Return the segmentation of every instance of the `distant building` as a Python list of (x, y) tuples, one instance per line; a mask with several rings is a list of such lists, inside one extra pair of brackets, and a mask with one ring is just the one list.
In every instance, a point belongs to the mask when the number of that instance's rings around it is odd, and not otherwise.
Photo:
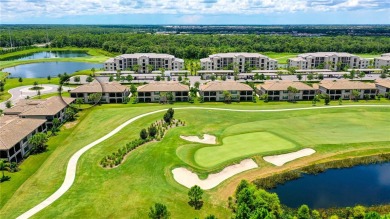
[[(257, 90), (260, 95), (267, 94), (269, 100), (312, 100), (318, 92), (318, 88), (312, 87), (306, 84), (301, 82), (289, 81), (267, 81), (263, 84), (261, 84), (257, 85)], [(298, 92), (296, 93), (289, 92), (288, 88), (291, 87), (296, 88)]]
[(114, 58), (111, 58), (104, 62), (104, 68), (106, 71), (129, 70), (136, 71), (139, 73), (149, 73), (154, 70), (158, 70), (162, 68), (166, 70), (180, 70), (184, 69), (184, 60), (182, 59), (176, 58), (172, 55), (167, 54), (147, 53), (136, 53), (132, 54), (126, 54), (120, 55)]
[(82, 98), (85, 103), (91, 103), (95, 100), (90, 100), (90, 95), (95, 94), (102, 94), (101, 98), (99, 102), (104, 103), (122, 103), (126, 100), (124, 99), (129, 96), (129, 87), (122, 85), (119, 83), (114, 81), (112, 82), (99, 82), (96, 80), (90, 83), (82, 85), (70, 91), (71, 98)]
[(277, 61), (266, 56), (262, 55), (258, 53), (247, 53), (241, 52), (239, 53), (223, 53), (215, 54), (211, 55), (207, 58), (200, 59), (201, 65), (201, 70), (234, 70), (236, 67), (239, 73), (248, 72), (253, 69), (266, 70), (273, 70), (277, 68)]
[(200, 94), (203, 98), (204, 101), (223, 101), (225, 100), (224, 95), (224, 91), (228, 91), (231, 95), (231, 101), (252, 101), (253, 99), (253, 89), (248, 85), (241, 83), (233, 81), (212, 81), (207, 83), (200, 86)]
[(186, 85), (182, 84), (178, 82), (169, 82), (162, 81), (158, 82), (154, 82), (140, 86), (137, 89), (138, 96), (137, 97), (139, 102), (166, 102), (168, 101), (167, 96), (168, 95), (172, 94), (172, 101), (180, 102), (181, 101), (188, 101), (189, 99), (189, 87)]
[(385, 53), (387, 54), (382, 54), (381, 57), (374, 58), (374, 64), (375, 68), (382, 68), (384, 66), (390, 66), (390, 53)]
[(371, 98), (375, 98), (377, 91), (376, 85), (373, 83), (366, 83), (358, 81), (338, 80), (336, 81), (323, 81), (319, 84), (319, 88), (321, 92), (321, 93), (328, 94), (332, 100), (337, 100), (341, 97), (343, 99), (353, 99), (352, 91), (355, 90), (359, 91), (359, 95), (358, 97), (359, 99), (363, 99), (365, 95), (368, 95), (370, 99)]
[(288, 67), (294, 67), (298, 69), (312, 69), (321, 68), (335, 70), (340, 70), (346, 67), (351, 68), (359, 68), (363, 69), (369, 67), (369, 59), (365, 59), (355, 55), (349, 53), (339, 52), (318, 52), (314, 53), (306, 53), (298, 55), (297, 57), (288, 59)]

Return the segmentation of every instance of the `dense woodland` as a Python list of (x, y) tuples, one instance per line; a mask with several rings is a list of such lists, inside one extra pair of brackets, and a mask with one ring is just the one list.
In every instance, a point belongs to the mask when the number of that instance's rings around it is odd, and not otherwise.
[(293, 52), (297, 53), (327, 51), (334, 51), (356, 53), (381, 53), (390, 52), (390, 37), (382, 36), (351, 36), (347, 35), (339, 36), (305, 37), (299, 37), (291, 35), (253, 34), (226, 35), (222, 34), (177, 34), (167, 35), (135, 32), (134, 28), (117, 27), (85, 26), (0, 26), (0, 46), (4, 47), (17, 46), (27, 46), (40, 43), (51, 42), (51, 47), (65, 47), (67, 46), (101, 48), (110, 52), (126, 53), (143, 52), (155, 52), (172, 54), (180, 58), (195, 59), (206, 57), (211, 54), (219, 52), (236, 52), (240, 51), (253, 52)]

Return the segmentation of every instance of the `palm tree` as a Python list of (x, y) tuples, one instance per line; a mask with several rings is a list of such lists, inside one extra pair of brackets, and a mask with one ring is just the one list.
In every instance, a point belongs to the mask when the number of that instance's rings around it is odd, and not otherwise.
[(296, 100), (291, 98), (291, 94), (294, 94), (294, 97), (296, 93), (299, 93), (299, 90), (297, 88), (290, 86), (287, 88), (289, 99), (289, 101), (295, 100), (294, 101)]
[(224, 91), (223, 92), (224, 102), (227, 103), (231, 103), (231, 99), (232, 97), (230, 92), (226, 90)]
[(148, 64), (147, 67), (148, 72), (152, 72), (154, 70), (154, 66), (150, 64)]
[(352, 95), (356, 102), (357, 101), (358, 101), (360, 94), (361, 93), (357, 90), (352, 90)]
[(139, 69), (140, 66), (136, 64), (137, 65), (133, 65), (132, 68), (132, 70), (137, 73)]
[(46, 134), (41, 132), (34, 135), (28, 140), (28, 143), (32, 145), (33, 147), (32, 151), (35, 153), (37, 153), (45, 151), (47, 146), (46, 143), (48, 140), (47, 136)]

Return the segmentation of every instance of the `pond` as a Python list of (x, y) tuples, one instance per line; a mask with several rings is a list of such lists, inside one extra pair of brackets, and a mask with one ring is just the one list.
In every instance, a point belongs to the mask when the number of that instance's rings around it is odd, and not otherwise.
[(79, 70), (90, 69), (92, 68), (99, 69), (103, 67), (103, 64), (99, 64), (79, 62), (43, 62), (39, 63), (35, 63), (20, 65), (13, 67), (3, 69), (2, 71), (11, 73), (10, 77), (17, 78), (15, 77), (30, 78), (43, 78), (48, 76), (55, 77), (59, 74), (61, 74), (65, 72), (69, 74)]
[(386, 204), (390, 203), (390, 162), (383, 164), (377, 164), (341, 169), (332, 169), (317, 175), (305, 175), (301, 178), (288, 182), (268, 191), (277, 193), (280, 199), (281, 203), (290, 207), (296, 208), (306, 203), (311, 208), (321, 208), (356, 206), (356, 204), (368, 205), (373, 205)]
[(79, 51), (53, 51), (55, 52), (50, 51), (46, 51), (44, 52), (40, 52), (24, 55), (16, 56), (9, 58), (4, 59), (5, 61), (18, 60), (29, 60), (34, 59), (53, 58), (67, 58), (80, 57), (84, 57), (89, 56), (87, 53)]

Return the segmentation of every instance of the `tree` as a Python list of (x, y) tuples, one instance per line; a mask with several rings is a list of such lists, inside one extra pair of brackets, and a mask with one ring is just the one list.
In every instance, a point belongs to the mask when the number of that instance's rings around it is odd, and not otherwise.
[(360, 80), (361, 78), (362, 80), (365, 76), (366, 75), (365, 72), (363, 72), (363, 71), (359, 73)]
[(365, 211), (366, 211), (365, 207), (358, 205), (359, 206), (355, 206), (353, 209), (353, 215), (354, 219), (363, 219), (365, 216)]
[(170, 218), (170, 213), (165, 205), (160, 203), (155, 203), (154, 207), (151, 207), (148, 216), (152, 219), (166, 219)]
[(167, 112), (170, 116), (172, 119), (174, 115), (174, 110), (171, 108), (170, 107), (167, 111)]
[(309, 80), (313, 80), (314, 77), (313, 73), (311, 73), (307, 75), (307, 79)]
[(102, 93), (91, 93), (93, 94), (89, 94), (88, 99), (92, 104), (96, 104), (100, 101), (102, 97)]
[(215, 75), (211, 75), (211, 78), (209, 78), (213, 81), (217, 80), (216, 79)]
[(147, 129), (142, 129), (140, 133), (140, 138), (144, 140), (148, 138), (148, 134), (146, 130)]
[[(295, 103), (295, 94), (300, 92), (297, 88), (290, 86), (287, 88), (289, 99), (289, 101), (294, 101)], [(291, 95), (292, 93), (294, 98), (291, 97)]]
[(380, 78), (384, 79), (388, 77), (387, 76), (386, 73), (382, 72), (380, 75)]
[(312, 219), (321, 219), (321, 215), (320, 214), (317, 210), (313, 210), (312, 213)]
[(134, 95), (137, 91), (137, 89), (135, 85), (133, 83), (130, 87), (130, 92)]
[(7, 100), (9, 101), (6, 101), (6, 108), (11, 108), (12, 107), (12, 103), (11, 100)]
[(130, 84), (133, 79), (132, 75), (128, 74), (126, 77), (126, 79)]
[(163, 118), (166, 123), (170, 124), (172, 119), (172, 118), (168, 112), (164, 114)]
[(109, 77), (109, 82), (112, 82), (114, 79), (112, 75)]
[(75, 76), (74, 78), (74, 82), (75, 82), (79, 83), (80, 81), (80, 76)]
[(338, 103), (340, 104), (338, 105), (342, 105), (342, 97), (339, 97)]
[(174, 99), (173, 94), (172, 92), (167, 92), (166, 94), (166, 98), (168, 102), (169, 103), (173, 103)]
[(152, 125), (153, 126), (151, 126), (148, 128), (149, 136), (153, 138), (156, 136), (157, 132), (157, 128), (156, 127)]
[(329, 105), (330, 101), (330, 96), (326, 94), (324, 94), (324, 98), (325, 102), (324, 100), (325, 104), (325, 105)]
[(51, 80), (51, 76), (49, 74), (47, 77), (48, 82), (49, 81)]
[(227, 103), (231, 103), (232, 97), (232, 96), (230, 92), (225, 90), (226, 91), (223, 91), (224, 102)]
[(182, 77), (181, 74), (178, 78), (178, 81), (182, 81)]
[(94, 80), (93, 79), (91, 76), (88, 76), (86, 79), (87, 82), (90, 83)]
[(23, 80), (20, 76), (18, 80), (21, 84), (23, 81)]
[(302, 79), (302, 75), (300, 74), (298, 74), (296, 75), (298, 80), (301, 81)]
[(199, 91), (200, 83), (201, 82), (197, 81), (194, 83), (194, 87), (198, 90), (196, 91)]
[(92, 75), (94, 76), (94, 75), (96, 71), (97, 70), (93, 67), (94, 68), (91, 68)]
[(381, 219), (381, 215), (379, 213), (375, 212), (367, 212), (369, 213), (365, 214), (364, 219)]
[(38, 84), (37, 80), (36, 82), (35, 80), (33, 84), (35, 89), (36, 87), (37, 89)]
[(298, 219), (311, 219), (310, 212), (310, 210), (308, 206), (306, 205), (302, 205), (298, 210), (297, 217), (298, 215)]
[(60, 125), (61, 122), (60, 121), (58, 118), (54, 118), (52, 122), (52, 128), (51, 130), (53, 135), (57, 134), (55, 133), (58, 132), (59, 129), (58, 129)]
[(354, 79), (355, 77), (355, 70), (353, 70), (350, 72), (349, 79)]
[(80, 109), (80, 105), (84, 103), (84, 102), (83, 98), (77, 98), (75, 101), (75, 105), (76, 103), (79, 107)]
[(147, 64), (147, 68), (148, 72), (152, 72), (154, 70), (154, 66), (149, 64), (148, 66)]
[(11, 177), (9, 176), (5, 176), (4, 171), (5, 171), (7, 167), (6, 165), (6, 161), (1, 159), (0, 160), (0, 169), (2, 172), (2, 177), (0, 178), (0, 182), (8, 181)]
[(73, 121), (75, 118), (76, 113), (74, 109), (70, 107), (68, 107), (67, 109), (66, 107), (65, 116), (66, 117), (68, 121)]
[(32, 145), (32, 152), (35, 153), (40, 153), (45, 151), (47, 147), (46, 143), (48, 140), (48, 138), (46, 134), (41, 132), (34, 135), (28, 140), (28, 143)]
[(206, 219), (217, 219), (217, 217), (213, 215), (209, 215), (204, 218)]
[(355, 101), (358, 101), (360, 96), (360, 92), (357, 90), (352, 90), (352, 96)]
[(189, 205), (193, 207), (197, 210), (199, 210), (202, 206), (203, 205), (202, 196), (204, 192), (203, 191), (198, 185), (194, 185), (196, 186), (191, 187), (188, 193), (189, 201)]
[(318, 78), (319, 80), (323, 80), (324, 79), (324, 75), (322, 74), (318, 74)]
[(38, 89), (37, 93), (39, 100), (41, 97), (40, 98), (41, 95), (41, 91), (39, 90)]

